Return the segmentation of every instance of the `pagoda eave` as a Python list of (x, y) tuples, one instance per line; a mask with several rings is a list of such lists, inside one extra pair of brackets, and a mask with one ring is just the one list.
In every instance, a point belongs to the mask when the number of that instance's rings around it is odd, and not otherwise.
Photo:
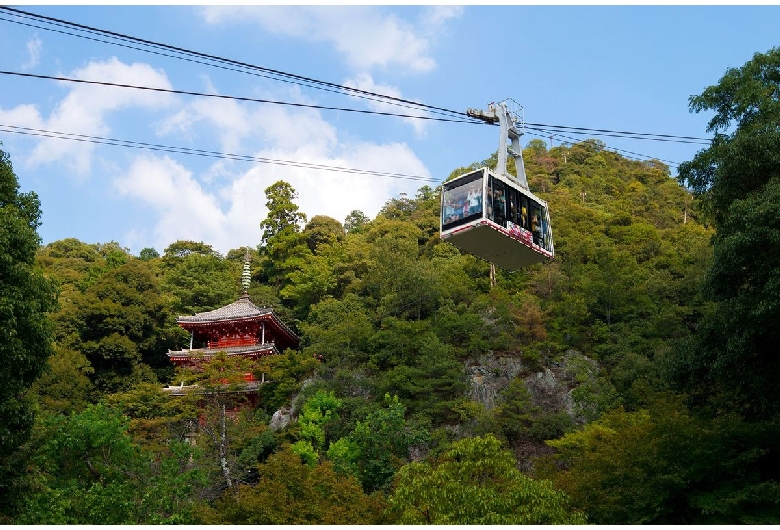
[(222, 323), (233, 323), (240, 324), (254, 322), (259, 322), (270, 319), (270, 313), (265, 314), (241, 317), (213, 319), (188, 320), (187, 317), (179, 317), (176, 322), (182, 327), (186, 329), (190, 327), (194, 327), (198, 328), (203, 327), (208, 327)]
[(177, 365), (183, 365), (202, 362), (211, 360), (214, 356), (221, 352), (226, 353), (228, 357), (236, 357), (257, 358), (266, 356), (280, 354), (274, 343), (267, 343), (253, 346), (244, 346), (220, 348), (205, 348), (181, 350), (169, 350), (167, 355), (172, 362)]
[(278, 342), (282, 342), (281, 346), (296, 348), (299, 343), (298, 337), (269, 310), (269, 312), (255, 315), (227, 318), (212, 319), (188, 317), (178, 317), (177, 322), (180, 327), (196, 335), (204, 335), (212, 338), (237, 333), (261, 334), (261, 330), (267, 325), (271, 326), (268, 332), (276, 335)]
[(172, 396), (183, 396), (192, 393), (202, 395), (225, 394), (243, 394), (255, 392), (266, 382), (263, 381), (252, 381), (237, 385), (223, 385), (218, 389), (204, 389), (198, 385), (178, 386), (167, 386), (162, 388), (163, 391)]

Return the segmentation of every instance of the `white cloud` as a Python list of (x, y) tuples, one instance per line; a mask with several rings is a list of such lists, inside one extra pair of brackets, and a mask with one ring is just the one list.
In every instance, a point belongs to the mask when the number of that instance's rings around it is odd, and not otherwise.
[(376, 67), (406, 68), (418, 72), (427, 72), (435, 68), (435, 60), (429, 55), (429, 40), (419, 35), (421, 31), (412, 24), (379, 7), (373, 6), (330, 6), (326, 7), (304, 6), (235, 6), (221, 7), (203, 7), (204, 20), (213, 24), (241, 21), (252, 21), (259, 24), (265, 31), (308, 40), (330, 42), (338, 52), (344, 55), (348, 63), (359, 70), (366, 70)]
[[(375, 83), (372, 76), (366, 73), (361, 73), (345, 81), (344, 85), (361, 90), (401, 99), (402, 95), (401, 91), (394, 87)], [(400, 114), (424, 117), (430, 115), (426, 112), (412, 108), (374, 101), (369, 99), (367, 100), (369, 107), (378, 112), (389, 112), (395, 114)], [(418, 137), (422, 137), (426, 129), (426, 120), (415, 118), (403, 118), (404, 121), (412, 126)], [(384, 118), (387, 119), (398, 119), (396, 118)]]
[[(352, 210), (360, 210), (370, 217), (374, 217), (387, 200), (401, 192), (413, 194), (424, 182), (385, 177), (268, 164), (255, 167), (235, 179), (229, 191), (233, 207), (230, 217), (247, 218), (254, 212), (260, 213), (252, 219), (254, 226), (258, 226), (267, 213), (264, 207), (257, 209), (265, 203), (264, 189), (280, 179), (291, 184), (298, 193), (297, 204), (310, 220), (314, 215), (327, 215), (342, 222)], [(428, 171), (407, 145), (396, 143), (386, 144), (356, 143), (348, 146), (340, 146), (330, 151), (320, 151), (303, 148), (293, 151), (278, 149), (266, 154), (269, 158), (306, 161), (306, 163), (332, 167), (366, 169), (390, 173), (427, 176)]]
[(137, 158), (125, 175), (118, 178), (114, 181), (115, 188), (122, 194), (139, 200), (152, 208), (159, 217), (154, 227), (155, 247), (162, 248), (179, 239), (221, 242), (225, 240), (226, 219), (218, 204), (216, 197), (204, 191), (202, 187), (195, 179), (190, 171), (169, 157), (157, 157), (144, 155)]
[(26, 44), (29, 60), (22, 66), (22, 70), (25, 71), (35, 68), (39, 64), (42, 47), (42, 42), (36, 34), (32, 39), (27, 42)]
[(23, 127), (39, 129), (44, 126), (44, 121), (37, 107), (31, 104), (23, 104), (8, 110), (4, 110), (0, 109), (0, 122), (17, 127)]
[[(260, 222), (265, 218), (265, 189), (278, 180), (287, 180), (298, 192), (297, 204), (307, 216), (328, 215), (341, 221), (356, 208), (373, 218), (386, 201), (402, 192), (413, 194), (423, 182), (326, 171), (280, 164), (217, 160), (207, 167), (200, 157), (161, 156), (125, 151), (126, 156), (135, 156), (129, 167), (124, 165), (124, 158), (100, 161), (111, 166), (107, 174), (121, 175), (112, 181), (113, 187), (125, 200), (135, 203), (137, 220), (124, 236), (124, 244), (136, 251), (149, 245), (161, 250), (180, 238), (205, 241), (221, 252), (261, 242)], [(110, 136), (115, 120), (124, 116), (117, 112), (131, 109), (136, 122), (145, 109), (170, 111), (153, 125), (158, 135), (167, 135), (170, 145), (183, 145), (182, 137), (188, 137), (194, 147), (212, 146), (217, 139), (221, 151), (275, 160), (427, 176), (429, 172), (408, 145), (395, 142), (378, 143), (346, 136), (314, 109), (252, 104), (229, 100), (200, 98), (184, 101), (167, 94), (110, 87), (62, 83), (68, 91), (48, 116), (42, 116), (40, 108), (29, 104), (0, 111), (1, 122), (28, 127), (99, 136)], [(167, 75), (145, 64), (126, 64), (113, 59), (92, 63), (70, 73), (68, 77), (169, 88)], [(93, 144), (50, 139), (39, 140), (27, 161), (33, 164), (56, 162), (68, 165), (87, 176), (92, 166)], [(286, 93), (272, 98), (308, 102), (297, 87), (288, 87)], [(376, 84), (370, 75), (354, 79), (355, 84), (389, 91), (394, 89)], [(217, 92), (206, 79), (209, 92)]]
[(438, 29), (446, 22), (451, 19), (460, 17), (463, 13), (464, 8), (461, 6), (427, 6), (423, 13), (423, 24), (427, 26), (429, 30)]
[(221, 150), (234, 153), (239, 152), (241, 148), (240, 138), (252, 132), (252, 125), (245, 109), (240, 106), (236, 101), (226, 99), (206, 98), (199, 98), (181, 109), (175, 114), (159, 122), (157, 129), (157, 134), (162, 135), (174, 134), (178, 136), (182, 134), (189, 137), (195, 137), (199, 128), (208, 127), (218, 136)]
[[(130, 170), (114, 183), (119, 192), (152, 208), (157, 219), (153, 236), (144, 243), (139, 233), (127, 234), (141, 246), (164, 248), (177, 239), (204, 240), (223, 253), (242, 246), (258, 244), (261, 238), (260, 223), (266, 217), (265, 189), (278, 180), (289, 182), (298, 193), (296, 203), (309, 219), (315, 215), (327, 215), (343, 221), (352, 210), (359, 209), (373, 218), (387, 200), (401, 192), (412, 194), (424, 183), (417, 181), (319, 170), (271, 163), (217, 162), (222, 179), (207, 178), (210, 170), (196, 175), (172, 159), (143, 156), (137, 159)], [(344, 143), (339, 140), (337, 131), (314, 111), (303, 109), (290, 110), (276, 107), (246, 112), (243, 119), (226, 120), (217, 115), (190, 107), (192, 119), (198, 122), (198, 130), (212, 130), (220, 136), (233, 135), (244, 145), (255, 145), (254, 156), (272, 160), (295, 161), (334, 167), (365, 169), (393, 173), (428, 176), (428, 171), (408, 146), (400, 143), (377, 144), (368, 142)], [(244, 122), (253, 124), (247, 129)]]
[[(173, 101), (173, 96), (162, 93), (96, 85), (61, 83), (70, 90), (41, 125), (45, 129), (54, 131), (99, 136), (107, 136), (111, 130), (106, 120), (109, 113), (128, 108), (150, 108), (166, 106)], [(126, 64), (113, 58), (102, 62), (93, 62), (68, 74), (72, 78), (164, 88), (172, 88), (164, 73), (142, 63)], [(90, 172), (93, 143), (45, 139), (39, 142), (26, 162), (32, 166), (64, 160), (77, 174), (86, 175)]]

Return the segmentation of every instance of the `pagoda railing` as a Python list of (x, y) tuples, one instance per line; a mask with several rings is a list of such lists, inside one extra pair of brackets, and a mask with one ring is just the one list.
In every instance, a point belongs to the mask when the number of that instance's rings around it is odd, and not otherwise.
[(221, 338), (216, 341), (208, 341), (207, 346), (210, 349), (224, 348), (246, 346), (250, 346), (259, 344), (259, 341), (257, 337), (230, 337), (226, 338)]

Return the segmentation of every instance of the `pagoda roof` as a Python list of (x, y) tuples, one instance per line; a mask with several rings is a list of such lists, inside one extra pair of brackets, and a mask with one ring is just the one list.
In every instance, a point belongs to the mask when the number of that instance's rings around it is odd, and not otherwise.
[(179, 316), (176, 322), (200, 323), (243, 319), (273, 314), (273, 310), (269, 308), (261, 308), (255, 305), (247, 295), (243, 295), (237, 301), (217, 309), (210, 311), (198, 313), (190, 316)]
[(212, 325), (219, 325), (223, 323), (236, 322), (251, 320), (265, 320), (272, 324), (277, 331), (287, 338), (277, 337), (282, 342), (281, 347), (298, 347), (299, 339), (293, 331), (281, 321), (271, 308), (261, 308), (255, 305), (245, 292), (237, 301), (217, 309), (188, 316), (177, 316), (177, 323), (182, 327), (188, 330), (208, 328)]

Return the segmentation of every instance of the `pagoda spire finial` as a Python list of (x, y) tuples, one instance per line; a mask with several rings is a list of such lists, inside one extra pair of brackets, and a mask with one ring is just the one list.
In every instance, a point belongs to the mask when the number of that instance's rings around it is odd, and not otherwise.
[(245, 260), (243, 268), (241, 284), (242, 284), (243, 294), (248, 296), (248, 290), (251, 282), (250, 263), (251, 257), (250, 252), (248, 246), (245, 255)]

